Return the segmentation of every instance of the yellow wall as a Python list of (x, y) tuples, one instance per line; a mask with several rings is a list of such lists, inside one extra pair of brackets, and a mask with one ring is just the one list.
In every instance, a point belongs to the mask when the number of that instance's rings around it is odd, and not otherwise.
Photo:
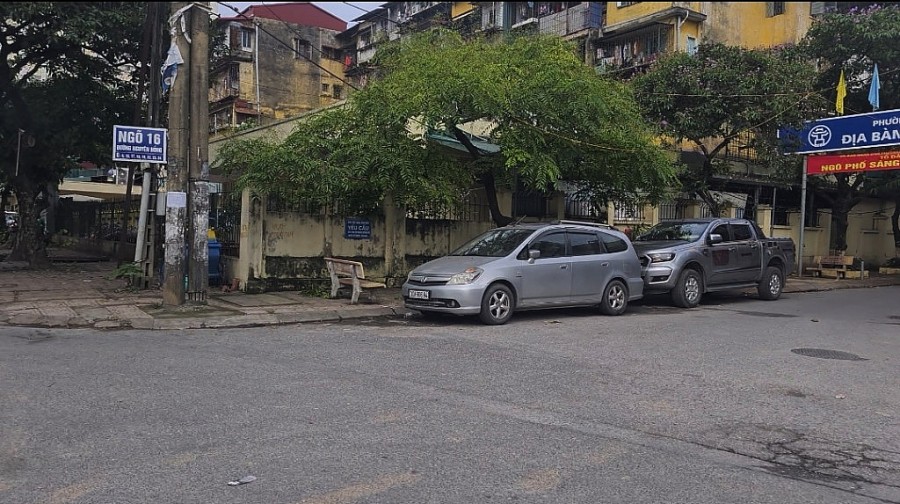
[(453, 2), (451, 8), (451, 17), (455, 18), (473, 10), (475, 6), (470, 2)]
[(673, 7), (673, 2), (638, 2), (632, 5), (621, 7), (617, 7), (617, 2), (607, 2), (607, 25), (613, 25), (624, 22), (638, 19), (667, 9)]
[(718, 42), (752, 48), (769, 47), (789, 43), (797, 43), (805, 34), (811, 25), (810, 2), (785, 2), (785, 14), (770, 17), (766, 16), (766, 2), (705, 2), (708, 19), (702, 23), (702, 40), (708, 42)]
[(691, 21), (685, 22), (681, 27), (681, 32), (677, 45), (678, 50), (684, 50), (688, 35), (697, 38), (699, 42), (718, 42), (752, 48), (765, 47), (798, 42), (805, 34), (811, 25), (810, 6), (811, 2), (785, 2), (785, 13), (777, 16), (766, 17), (766, 2), (640, 2), (624, 7), (617, 7), (617, 2), (607, 2), (607, 26), (612, 26), (624, 22), (637, 20), (674, 7), (682, 7), (707, 15), (707, 20), (698, 23)]

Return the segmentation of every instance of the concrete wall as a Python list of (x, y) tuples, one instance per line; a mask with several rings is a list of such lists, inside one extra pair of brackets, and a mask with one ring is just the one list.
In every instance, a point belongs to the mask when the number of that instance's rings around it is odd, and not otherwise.
[[(847, 242), (848, 247), (844, 254), (858, 257), (868, 265), (879, 266), (889, 259), (895, 257), (894, 239), (890, 219), (894, 206), (889, 202), (872, 199), (866, 199), (851, 210), (848, 220)], [(830, 247), (832, 234), (831, 221), (832, 216), (830, 210), (819, 211), (817, 227), (805, 227), (803, 254), (805, 265), (809, 265), (816, 255), (829, 255), (833, 252)], [(789, 226), (775, 226), (771, 224), (771, 208), (761, 204), (758, 213), (758, 222), (764, 231), (774, 237), (791, 237), (799, 246), (800, 222), (800, 213), (796, 212), (788, 214)]]
[[(474, 220), (432, 219), (408, 219), (405, 211), (395, 207), (389, 198), (384, 202), (381, 215), (366, 216), (371, 225), (371, 238), (353, 239), (344, 237), (345, 218), (326, 211), (311, 213), (267, 210), (267, 198), (245, 190), (242, 195), (242, 204), (239, 257), (223, 257), (226, 280), (239, 279), (242, 289), (251, 292), (300, 289), (329, 282), (323, 257), (335, 257), (355, 260), (363, 263), (367, 277), (382, 281), (390, 286), (402, 284), (409, 270), (422, 263), (447, 254), (472, 238), (495, 226), (484, 211)], [(511, 196), (500, 200), (511, 207)], [(503, 208), (508, 216), (511, 208)]]

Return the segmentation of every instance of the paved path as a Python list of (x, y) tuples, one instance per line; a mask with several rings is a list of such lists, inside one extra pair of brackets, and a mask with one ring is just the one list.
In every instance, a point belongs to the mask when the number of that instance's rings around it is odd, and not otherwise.
[[(0, 325), (110, 329), (128, 328), (173, 330), (202, 328), (243, 327), (395, 316), (405, 316), (414, 313), (404, 308), (399, 289), (368, 290), (361, 298), (359, 304), (351, 305), (348, 297), (333, 299), (304, 295), (298, 292), (275, 292), (260, 294), (226, 293), (213, 289), (206, 306), (163, 307), (161, 290), (132, 291), (126, 288), (124, 280), (110, 278), (116, 263), (110, 262), (57, 262), (48, 270), (26, 270), (0, 262)], [(789, 278), (785, 293), (900, 285), (900, 275), (886, 276), (874, 275), (864, 280), (839, 280), (815, 278)]]

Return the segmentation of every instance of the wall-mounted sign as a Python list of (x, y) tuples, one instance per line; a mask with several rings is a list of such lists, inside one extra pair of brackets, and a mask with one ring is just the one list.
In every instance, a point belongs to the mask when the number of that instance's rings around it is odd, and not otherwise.
[(839, 173), (869, 171), (895, 170), (900, 169), (900, 151), (887, 152), (834, 155), (816, 155), (807, 157), (807, 175), (825, 175)]
[(344, 238), (349, 239), (371, 239), (371, 223), (368, 219), (356, 218), (346, 218), (344, 228)]
[(114, 125), (113, 136), (113, 160), (162, 164), (167, 163), (167, 129), (161, 128), (137, 127)]

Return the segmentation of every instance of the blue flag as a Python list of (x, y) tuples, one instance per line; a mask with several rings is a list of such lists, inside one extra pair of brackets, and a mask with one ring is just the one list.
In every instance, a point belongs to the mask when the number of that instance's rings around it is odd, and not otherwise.
[(868, 98), (869, 103), (873, 106), (873, 111), (877, 111), (880, 106), (880, 82), (877, 63), (874, 65), (874, 69), (871, 83)]

